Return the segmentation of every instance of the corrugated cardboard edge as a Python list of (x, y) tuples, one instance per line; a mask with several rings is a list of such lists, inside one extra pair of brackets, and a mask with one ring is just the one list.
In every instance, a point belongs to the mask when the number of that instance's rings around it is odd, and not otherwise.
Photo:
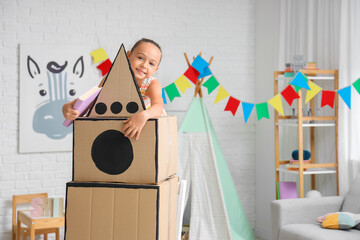
[(156, 140), (155, 145), (155, 182), (158, 182), (159, 181), (158, 176), (159, 178), (159, 170), (158, 157), (159, 147), (158, 130), (158, 119), (156, 119), (155, 126), (155, 142)]
[[(102, 87), (105, 85), (110, 72), (111, 72), (112, 68), (115, 64), (115, 62), (122, 48), (124, 48), (126, 60), (127, 60), (129, 68), (133, 81), (133, 82), (136, 87), (137, 92), (143, 109), (141, 110), (146, 110), (145, 104), (142, 98), (142, 96), (134, 75), (133, 71), (132, 71), (130, 62), (126, 53), (126, 51), (123, 43), (122, 43), (116, 55), (109, 71), (108, 74), (107, 74)], [(90, 116), (97, 100), (100, 94), (95, 98), (95, 99), (93, 102), (91, 107), (88, 113), (88, 116)]]
[[(73, 124), (73, 134), (72, 155), (72, 181), (75, 181), (75, 159), (74, 155), (75, 143), (75, 134), (76, 122), (79, 121), (107, 121), (105, 120), (117, 121), (115, 120), (123, 121), (127, 119), (126, 117), (109, 118), (95, 118), (83, 117), (75, 120)], [(148, 121), (155, 121), (155, 174), (154, 183), (160, 183), (158, 180), (159, 175), (159, 171), (158, 156), (159, 147), (158, 140), (159, 142), (158, 135), (158, 118), (150, 118), (152, 119), (148, 119)]]
[[(168, 215), (161, 220), (168, 224), (163, 224), (159, 221), (159, 235), (159, 240), (176, 240), (176, 228), (177, 224), (176, 222), (177, 214), (176, 215), (177, 208), (177, 188), (179, 180), (179, 176), (172, 176), (164, 181), (168, 181), (166, 186), (160, 184), (160, 188), (162, 188), (166, 191), (159, 191), (160, 196), (159, 197), (161, 203), (159, 211), (159, 216), (166, 213)], [(164, 206), (164, 202), (163, 197), (168, 203), (168, 207)]]
[[(166, 132), (167, 136), (162, 138), (157, 138), (158, 142), (159, 140), (163, 141), (162, 143), (158, 143), (157, 153), (166, 152), (167, 154), (157, 157), (159, 166), (158, 165), (157, 178), (156, 177), (157, 182), (166, 175), (166, 178), (176, 174), (178, 167), (177, 159), (178, 155), (177, 128), (177, 116), (167, 116), (158, 118), (159, 123), (162, 122), (161, 127), (157, 127), (158, 135), (160, 135), (159, 131)], [(166, 143), (164, 146), (164, 140)]]

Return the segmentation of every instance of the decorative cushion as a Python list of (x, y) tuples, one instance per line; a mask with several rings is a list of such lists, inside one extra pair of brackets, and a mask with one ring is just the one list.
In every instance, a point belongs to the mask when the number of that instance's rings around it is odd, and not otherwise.
[(356, 225), (354, 221), (351, 216), (345, 213), (332, 213), (334, 214), (329, 214), (329, 215), (325, 217), (324, 221), (322, 222), (322, 226), (323, 228), (336, 229), (349, 229), (355, 226)]
[(337, 229), (349, 229), (354, 227), (355, 225), (355, 228), (360, 229), (360, 218), (360, 214), (355, 214), (347, 212), (337, 212), (335, 213), (330, 213), (323, 216), (321, 216), (317, 218), (317, 222), (322, 223), (322, 227), (324, 228)]
[(352, 184), (348, 192), (345, 197), (344, 202), (342, 207), (341, 212), (349, 212), (357, 214), (360, 214), (360, 173)]

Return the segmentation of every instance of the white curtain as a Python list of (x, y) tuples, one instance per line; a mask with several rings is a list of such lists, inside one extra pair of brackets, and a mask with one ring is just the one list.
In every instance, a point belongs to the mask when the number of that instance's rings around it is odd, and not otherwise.
[[(360, 74), (356, 67), (360, 68), (360, 48), (354, 45), (359, 45), (360, 28), (359, 15), (360, 11), (359, 6), (359, 0), (280, 0), (279, 43), (279, 69), (285, 69), (285, 63), (291, 63), (294, 55), (303, 55), (306, 62), (316, 62), (319, 69), (339, 69), (340, 73), (339, 83), (340, 87), (348, 86), (355, 81)], [(339, 97), (339, 169), (339, 179), (340, 193), (345, 194), (350, 183), (357, 173), (356, 169), (360, 158), (359, 147), (355, 147), (358, 142), (356, 138), (360, 136), (360, 128), (356, 121), (360, 116), (359, 110), (355, 110), (359, 106), (357, 92), (352, 92), (352, 110), (348, 109)], [(335, 160), (335, 130), (328, 128), (315, 128), (316, 160), (318, 162), (330, 162)], [(280, 157), (287, 160), (291, 154), (292, 150), (297, 149), (297, 129), (280, 128), (280, 146), (287, 146), (287, 149), (280, 149)], [(317, 187), (323, 195), (336, 195), (336, 177), (332, 175), (317, 175)], [(329, 107), (320, 108), (320, 96), (315, 101), (315, 115), (331, 115), (335, 112)], [(304, 130), (304, 149), (310, 149), (309, 138), (309, 130)], [(333, 81), (322, 81), (320, 85), (325, 89), (333, 89)], [(309, 176), (306, 181), (305, 192), (310, 189)], [(286, 112), (291, 114), (295, 104), (291, 108), (287, 107)], [(297, 179), (294, 177), (282, 177), (282, 180)], [(279, 89), (283, 89), (288, 83), (284, 81)]]
[[(352, 108), (350, 112), (344, 105), (340, 105), (339, 112), (339, 155), (340, 188), (340, 192), (342, 195), (346, 193), (353, 179), (359, 174), (360, 170), (360, 97), (356, 90), (352, 87)], [(348, 86), (360, 77), (360, 1), (356, 0), (342, 0), (341, 9), (341, 21), (340, 44), (339, 72), (340, 82), (340, 88)]]

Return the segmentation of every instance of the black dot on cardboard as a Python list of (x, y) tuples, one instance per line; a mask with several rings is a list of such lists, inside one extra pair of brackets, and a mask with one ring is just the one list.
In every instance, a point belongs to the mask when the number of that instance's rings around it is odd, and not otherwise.
[(137, 103), (135, 102), (129, 102), (126, 107), (126, 108), (129, 113), (133, 113), (137, 112), (139, 108)]
[(120, 174), (124, 172), (129, 168), (132, 163), (133, 159), (133, 149), (130, 140), (126, 137), (120, 131), (114, 130), (107, 130), (97, 136), (93, 143), (91, 151), (91, 155), (94, 162), (97, 168), (101, 171), (108, 174), (112, 175), (116, 175)]
[(107, 108), (106, 104), (105, 104), (101, 102), (100, 102), (96, 104), (95, 109), (96, 113), (100, 115), (104, 114), (107, 110)]
[(112, 102), (111, 109), (112, 113), (117, 114), (121, 112), (122, 110), (122, 104), (119, 102), (114, 102), (113, 104)]

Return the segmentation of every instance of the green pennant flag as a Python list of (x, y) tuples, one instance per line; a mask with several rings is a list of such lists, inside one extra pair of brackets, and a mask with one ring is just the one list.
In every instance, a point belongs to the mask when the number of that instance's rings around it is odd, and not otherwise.
[(359, 94), (360, 94), (360, 78), (358, 79), (357, 80), (357, 81), (353, 83), (354, 88), (356, 89)]
[(267, 102), (262, 103), (256, 104), (257, 119), (260, 120), (264, 117), (265, 118), (269, 119), (269, 115), (268, 106)]
[(213, 75), (202, 85), (208, 89), (208, 94), (209, 94), (219, 86), (219, 83), (216, 78)]
[(171, 84), (166, 87), (165, 86), (165, 90), (171, 102), (172, 102), (172, 100), (176, 97), (180, 97), (180, 94), (175, 84), (176, 83), (173, 83)]

